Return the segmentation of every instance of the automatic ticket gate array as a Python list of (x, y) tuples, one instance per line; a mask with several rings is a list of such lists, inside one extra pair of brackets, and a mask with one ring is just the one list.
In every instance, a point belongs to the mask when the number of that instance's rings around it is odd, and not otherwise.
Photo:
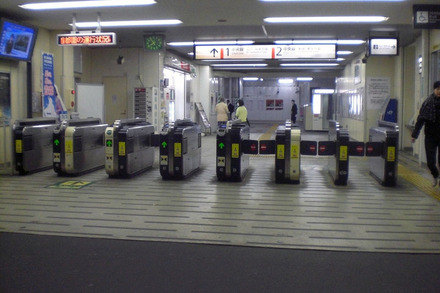
[(160, 151), (160, 173), (163, 179), (182, 179), (200, 168), (201, 160), (201, 127), (196, 123), (187, 118), (182, 120), (177, 120), (165, 126), (160, 133), (158, 143)]
[(16, 120), (13, 126), (13, 131), (15, 147), (15, 169), (22, 175), (52, 168), (53, 160), (52, 139), (54, 130), (59, 124), (55, 118), (36, 118), (32, 119)]
[(153, 166), (154, 160), (154, 148), (153, 144), (154, 130), (154, 126), (142, 119), (125, 119), (121, 120), (116, 120), (113, 126), (105, 128), (105, 169), (107, 174), (111, 177), (129, 177), (142, 172)]
[(395, 185), (397, 169), (397, 151), (398, 131), (390, 126), (374, 128), (370, 130), (370, 141), (364, 144), (363, 142), (350, 141), (348, 130), (341, 128), (337, 121), (329, 121), (329, 140), (316, 142), (301, 140), (301, 134), (300, 129), (292, 126), (289, 119), (284, 125), (281, 125), (277, 128), (275, 140), (263, 140), (259, 141), (259, 154), (275, 154), (275, 179), (277, 183), (299, 183), (300, 177), (300, 163), (301, 155), (310, 155), (329, 156), (329, 172), (333, 179), (335, 185), (347, 185), (349, 170), (349, 156), (368, 156), (370, 160), (370, 173), (379, 180), (381, 184), (390, 186)]
[(217, 156), (216, 165), (216, 173), (219, 181), (241, 181), (246, 175), (249, 165), (249, 156), (245, 154), (258, 154), (258, 140), (250, 140), (250, 133), (249, 126), (239, 120), (232, 120), (227, 122), (224, 128), (219, 128), (217, 132), (216, 145), (217, 145), (216, 158)]
[(104, 167), (105, 146), (104, 145), (104, 134), (108, 124), (101, 124), (100, 119), (89, 118), (87, 119), (79, 119), (65, 120), (53, 131), (53, 165), (54, 171), (61, 175), (77, 175), (95, 170)]

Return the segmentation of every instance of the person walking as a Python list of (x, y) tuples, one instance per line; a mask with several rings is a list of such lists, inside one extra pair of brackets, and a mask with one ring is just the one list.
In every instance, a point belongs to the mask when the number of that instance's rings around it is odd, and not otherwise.
[(295, 100), (292, 100), (291, 116), (291, 120), (292, 124), (296, 124), (296, 117), (298, 112), (298, 108), (296, 102), (295, 104)]
[(222, 126), (227, 124), (226, 123), (228, 120), (228, 116), (229, 112), (228, 107), (225, 102), (225, 100), (224, 98), (220, 98), (219, 102), (216, 106), (215, 109), (217, 116), (218, 127), (224, 127)]
[(413, 144), (419, 135), (422, 127), (424, 126), (425, 140), (425, 146), (427, 165), (433, 177), (432, 182), (433, 188), (439, 184), (439, 171), (437, 167), (438, 162), (440, 166), (440, 81), (436, 81), (433, 85), (433, 92), (423, 103), (420, 109), (414, 129), (411, 135)]

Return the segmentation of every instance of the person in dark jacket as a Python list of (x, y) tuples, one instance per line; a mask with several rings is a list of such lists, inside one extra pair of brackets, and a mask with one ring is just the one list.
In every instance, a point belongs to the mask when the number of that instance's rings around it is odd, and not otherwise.
[(427, 165), (433, 177), (432, 184), (433, 187), (437, 186), (439, 182), (439, 171), (437, 167), (437, 163), (438, 161), (440, 166), (440, 81), (436, 81), (433, 86), (433, 92), (423, 103), (416, 121), (415, 128), (411, 134), (413, 144), (418, 137), (423, 126), (425, 127), (424, 131), (425, 135), (425, 146)]
[(298, 112), (298, 108), (296, 102), (295, 104), (295, 100), (292, 100), (291, 115), (291, 120), (292, 124), (296, 124), (296, 117)]
[(229, 120), (233, 119), (232, 118), (232, 114), (234, 113), (235, 109), (234, 105), (229, 101), (231, 100), (227, 100), (227, 104), (229, 112)]

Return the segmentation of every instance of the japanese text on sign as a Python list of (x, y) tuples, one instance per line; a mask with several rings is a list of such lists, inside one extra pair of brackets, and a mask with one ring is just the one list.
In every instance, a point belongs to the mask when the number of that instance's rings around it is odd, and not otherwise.
[(332, 59), (336, 58), (336, 45), (332, 44), (323, 44), (319, 45), (313, 44), (308, 45), (250, 45), (216, 46), (195, 46), (194, 50), (195, 54), (195, 59)]
[(95, 34), (65, 34), (57, 35), (57, 42), (59, 46), (81, 46), (112, 45), (116, 45), (116, 33), (97, 33)]

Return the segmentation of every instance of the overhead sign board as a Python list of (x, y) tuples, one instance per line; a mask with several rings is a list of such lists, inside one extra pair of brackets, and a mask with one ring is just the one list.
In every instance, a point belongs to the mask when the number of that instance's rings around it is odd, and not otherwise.
[(298, 45), (273, 45), (253, 45), (211, 46), (194, 46), (194, 55), (196, 60), (205, 59), (205, 60), (228, 59), (336, 59), (336, 44), (312, 44), (308, 45), (304, 44)]
[(413, 5), (413, 13), (414, 29), (440, 29), (440, 5)]
[(369, 51), (370, 49), (369, 55), (374, 56), (394, 56), (398, 55), (398, 39), (396, 38), (376, 38), (372, 37), (369, 41)]
[(116, 45), (116, 33), (89, 33), (57, 34), (57, 44), (60, 46), (97, 46)]

